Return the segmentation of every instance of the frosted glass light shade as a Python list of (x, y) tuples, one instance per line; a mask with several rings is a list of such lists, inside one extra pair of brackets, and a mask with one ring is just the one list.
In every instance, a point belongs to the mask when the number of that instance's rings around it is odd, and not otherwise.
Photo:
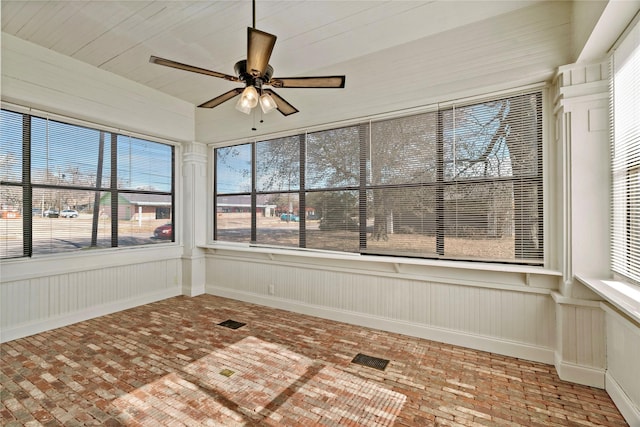
[(237, 103), (235, 108), (240, 111), (248, 115), (253, 107), (254, 108), (258, 103), (258, 94), (254, 86), (247, 86), (242, 93)]
[(272, 111), (277, 108), (277, 106), (274, 100), (269, 94), (265, 93), (260, 98), (260, 105), (264, 114), (266, 114)]

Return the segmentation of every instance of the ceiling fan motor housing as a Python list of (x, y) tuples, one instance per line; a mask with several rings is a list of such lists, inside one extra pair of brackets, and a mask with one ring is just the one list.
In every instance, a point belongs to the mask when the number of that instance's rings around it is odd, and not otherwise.
[(259, 89), (261, 88), (263, 84), (268, 84), (273, 74), (273, 68), (271, 65), (267, 65), (264, 74), (261, 76), (254, 76), (250, 73), (247, 72), (247, 60), (240, 60), (235, 64), (234, 69), (236, 74), (240, 80), (246, 83), (246, 85), (251, 85)]

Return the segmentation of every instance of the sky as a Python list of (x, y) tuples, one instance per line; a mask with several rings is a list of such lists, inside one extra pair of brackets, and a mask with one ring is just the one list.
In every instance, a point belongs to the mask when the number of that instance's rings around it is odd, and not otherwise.
[[(98, 167), (100, 131), (41, 118), (33, 116), (31, 125), (32, 157), (32, 182), (43, 183), (46, 172), (49, 176), (47, 183), (74, 185), (94, 185)], [(171, 146), (117, 134), (118, 166), (118, 180), (120, 188), (133, 189), (142, 189), (171, 192)], [(0, 175), (3, 180), (20, 181), (22, 165), (22, 122), (20, 114), (3, 110), (0, 116)], [(102, 187), (109, 186), (111, 158), (111, 134), (104, 131), (104, 154), (102, 168)]]

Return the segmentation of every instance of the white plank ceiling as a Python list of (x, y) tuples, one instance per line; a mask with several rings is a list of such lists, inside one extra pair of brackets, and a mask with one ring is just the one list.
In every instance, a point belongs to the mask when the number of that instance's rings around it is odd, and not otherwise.
[[(254, 118), (235, 111), (233, 100), (213, 109), (198, 109), (196, 124), (198, 139), (204, 142), (216, 142), (290, 129), (300, 129), (324, 123), (369, 116), (389, 111), (415, 107), (493, 88), (502, 88), (548, 80), (557, 67), (574, 61), (572, 3), (559, 1), (294, 1), (258, 0), (256, 6), (256, 28), (279, 36), (270, 62), (278, 77), (346, 74), (346, 89), (279, 89), (278, 93), (299, 109), (299, 113), (285, 118), (276, 112), (266, 116), (257, 134), (250, 131)], [(2, 31), (187, 101), (195, 106), (233, 88), (236, 84), (220, 79), (168, 68), (149, 63), (150, 54), (230, 74), (235, 63), (246, 56), (246, 28), (253, 22), (251, 1), (176, 1), (22, 1), (1, 0)]]

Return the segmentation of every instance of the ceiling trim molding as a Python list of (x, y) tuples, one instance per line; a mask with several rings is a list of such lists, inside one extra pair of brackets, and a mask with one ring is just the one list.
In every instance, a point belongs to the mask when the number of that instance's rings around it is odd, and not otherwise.
[(597, 23), (584, 46), (576, 62), (578, 63), (591, 62), (602, 59), (614, 48), (617, 41), (633, 21), (640, 14), (640, 0), (632, 0), (628, 1), (618, 0), (610, 0), (606, 6)]

